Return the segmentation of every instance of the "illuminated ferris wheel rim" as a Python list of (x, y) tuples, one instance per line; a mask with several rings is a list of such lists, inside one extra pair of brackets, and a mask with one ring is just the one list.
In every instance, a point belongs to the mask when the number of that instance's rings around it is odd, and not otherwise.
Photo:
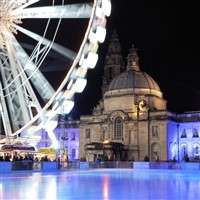
[[(65, 103), (69, 110), (68, 112), (72, 109), (73, 103), (72, 98), (76, 92), (82, 92), (86, 84), (86, 79), (84, 78), (86, 74), (88, 69), (94, 68), (97, 62), (98, 58), (97, 52), (98, 48), (98, 44), (103, 42), (107, 33), (105, 28), (106, 24), (106, 17), (110, 16), (111, 8), (111, 2), (108, 0), (94, 0), (92, 10), (89, 18), (90, 18), (86, 32), (84, 38), (77, 54), (69, 71), (57, 90), (55, 92), (44, 107), (42, 108), (38, 114), (33, 117), (30, 121), (17, 131), (11, 134), (13, 136), (17, 135), (31, 126), (41, 115), (45, 115), (46, 121), (38, 125), (35, 129), (39, 129), (45, 125), (49, 125), (49, 123), (53, 117), (61, 112), (61, 106)], [(13, 33), (19, 27), (15, 24), (19, 24), (21, 20), (24, 16), (20, 14), (20, 19), (17, 15), (16, 12), (12, 20), (9, 21), (9, 26), (12, 30)], [(34, 3), (38, 2), (39, 0), (21, 0), (17, 1), (9, 1), (10, 3), (13, 2), (18, 3), (20, 8), (23, 9)], [(8, 23), (6, 14), (1, 11), (0, 14), (0, 26), (4, 22)], [(1, 40), (4, 40), (0, 36), (0, 45), (4, 43)], [(8, 1), (0, 1), (8, 5)], [(63, 87), (67, 86), (67, 90), (63, 91)], [(48, 110), (50, 106), (52, 106), (52, 110)]]

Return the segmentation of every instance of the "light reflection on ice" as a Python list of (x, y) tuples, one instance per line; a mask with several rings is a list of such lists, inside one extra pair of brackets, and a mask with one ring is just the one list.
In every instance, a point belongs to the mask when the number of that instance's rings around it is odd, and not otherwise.
[(0, 199), (5, 200), (27, 200), (31, 199), (44, 200), (87, 200), (122, 200), (131, 199), (144, 200), (153, 199), (151, 200), (188, 199), (192, 200), (200, 199), (200, 173), (196, 171), (166, 170), (151, 170), (115, 169), (99, 169), (97, 170), (55, 172), (36, 172), (1, 174), (0, 177)]

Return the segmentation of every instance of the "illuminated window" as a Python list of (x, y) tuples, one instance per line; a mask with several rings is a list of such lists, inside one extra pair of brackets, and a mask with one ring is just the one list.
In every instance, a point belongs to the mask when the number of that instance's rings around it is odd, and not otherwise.
[(183, 146), (181, 153), (182, 159), (186, 158), (186, 156), (188, 153), (188, 151), (187, 146)]
[(86, 139), (90, 138), (90, 129), (86, 129), (85, 132), (85, 137)]
[(194, 128), (193, 131), (193, 138), (195, 138), (199, 137), (199, 136), (198, 132), (196, 128)]
[(159, 145), (156, 143), (154, 143), (153, 146), (153, 159), (156, 161), (160, 160), (159, 159)]
[(129, 130), (128, 135), (128, 143), (131, 144), (131, 134), (132, 136), (131, 130)]
[(199, 146), (197, 146), (196, 145), (194, 154), (195, 158), (199, 158)]
[(184, 129), (181, 135), (181, 138), (186, 138), (187, 137), (187, 133), (186, 133), (185, 129)]
[(73, 140), (74, 142), (75, 138), (75, 132), (72, 132), (71, 135), (71, 140)]
[(122, 138), (123, 134), (123, 122), (121, 118), (119, 117), (118, 116), (115, 120), (114, 129), (114, 137), (117, 138)]
[(158, 126), (153, 126), (152, 129), (152, 136), (154, 137), (158, 137)]
[(76, 155), (76, 149), (72, 149), (72, 158), (74, 159)]

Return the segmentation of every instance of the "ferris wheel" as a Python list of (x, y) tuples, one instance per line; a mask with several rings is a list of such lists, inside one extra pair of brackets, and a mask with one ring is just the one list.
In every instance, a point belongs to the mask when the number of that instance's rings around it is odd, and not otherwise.
[[(110, 16), (111, 12), (111, 4), (110, 0), (95, 0), (88, 2), (73, 0), (71, 4), (69, 0), (0, 0), (0, 114), (3, 127), (6, 137), (15, 137), (24, 132), (24, 137), (32, 137), (35, 133), (41, 129), (46, 129), (51, 140), (56, 140), (52, 130), (57, 126), (57, 115), (63, 113), (69, 113), (74, 105), (74, 94), (82, 92), (87, 83), (86, 75), (88, 70), (94, 68), (98, 60), (98, 48), (100, 43), (104, 42), (106, 35), (106, 18)], [(54, 58), (62, 57), (62, 76), (57, 79), (55, 71), (59, 71), (61, 64), (54, 62)], [(54, 71), (53, 76), (48, 74), (48, 71)]]

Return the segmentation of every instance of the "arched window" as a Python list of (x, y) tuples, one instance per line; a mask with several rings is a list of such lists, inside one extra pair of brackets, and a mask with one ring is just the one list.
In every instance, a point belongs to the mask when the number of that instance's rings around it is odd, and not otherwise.
[(119, 117), (118, 116), (115, 120), (114, 129), (114, 138), (122, 138), (123, 136), (123, 122), (121, 118)]
[(199, 137), (198, 131), (195, 127), (193, 130), (193, 138)]
[(157, 143), (153, 143), (152, 146), (152, 152), (153, 158), (151, 158), (155, 161), (159, 161), (160, 159), (160, 145)]
[(181, 135), (181, 138), (187, 138), (187, 134), (185, 129), (184, 129)]

